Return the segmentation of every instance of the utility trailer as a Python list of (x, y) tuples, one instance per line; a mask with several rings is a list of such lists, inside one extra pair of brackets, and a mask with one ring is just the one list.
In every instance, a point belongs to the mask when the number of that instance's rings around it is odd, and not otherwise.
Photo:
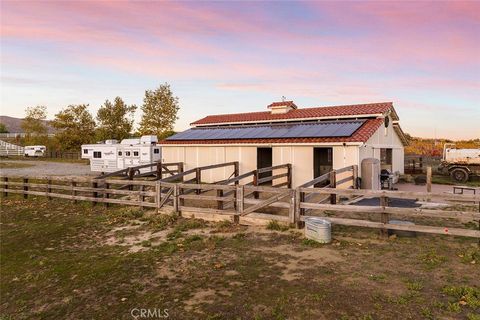
[(35, 145), (31, 146), (25, 146), (24, 149), (24, 156), (27, 157), (42, 157), (45, 155), (46, 147), (47, 146), (39, 145)]
[[(147, 135), (139, 138), (127, 139), (123, 139), (119, 144), (117, 140), (107, 140), (103, 143), (91, 144), (82, 145), (82, 159), (90, 159), (91, 172), (109, 173), (128, 168), (161, 161), (161, 147), (157, 145), (157, 136)], [(138, 169), (141, 173), (151, 170), (147, 167), (143, 169)]]
[(453, 181), (464, 183), (472, 176), (480, 176), (480, 148), (474, 149), (457, 149), (454, 144), (445, 144), (444, 147), (442, 161), (439, 167), (439, 171), (445, 174), (449, 174)]

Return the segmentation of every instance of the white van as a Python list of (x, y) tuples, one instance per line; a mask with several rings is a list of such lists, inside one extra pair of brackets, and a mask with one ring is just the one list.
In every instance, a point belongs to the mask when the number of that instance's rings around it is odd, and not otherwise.
[[(82, 145), (82, 158), (90, 160), (91, 171), (107, 173), (145, 164), (156, 162), (161, 160), (161, 148), (157, 144), (157, 136), (143, 136), (140, 138), (124, 139), (119, 144), (117, 140), (106, 140), (105, 143)], [(142, 170), (146, 172), (151, 170), (149, 167)]]
[(36, 146), (25, 146), (24, 149), (24, 156), (27, 157), (42, 157), (45, 155), (46, 147), (47, 146), (38, 145), (34, 145)]

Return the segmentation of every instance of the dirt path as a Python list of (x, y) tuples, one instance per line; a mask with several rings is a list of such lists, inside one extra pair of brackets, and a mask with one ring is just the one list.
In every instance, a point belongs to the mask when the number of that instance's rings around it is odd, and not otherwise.
[[(75, 176), (96, 175), (90, 171), (89, 165), (81, 163), (71, 163), (63, 162), (43, 161), (28, 160), (30, 161), (14, 160), (1, 160), (2, 163), (12, 164), (12, 168), (4, 168), (0, 169), (1, 174), (8, 175), (42, 175), (65, 176)], [(28, 167), (14, 167), (15, 164), (21, 165), (28, 164)]]

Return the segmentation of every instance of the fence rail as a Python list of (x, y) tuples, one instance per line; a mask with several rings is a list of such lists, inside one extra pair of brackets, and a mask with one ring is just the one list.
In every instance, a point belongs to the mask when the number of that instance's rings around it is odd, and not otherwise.
[[(355, 168), (350, 167), (329, 174), (328, 178), (320, 177), (298, 188), (280, 188), (239, 183), (243, 175), (236, 176), (239, 180), (226, 180), (222, 183), (212, 184), (165, 181), (170, 178), (153, 181), (139, 180), (81, 178), (54, 178), (46, 176), (24, 177), (0, 176), (0, 191), (5, 197), (9, 194), (21, 194), (26, 198), (30, 195), (69, 199), (73, 201), (89, 201), (93, 203), (116, 204), (153, 208), (158, 209), (166, 207), (178, 213), (195, 215), (200, 214), (212, 214), (231, 218), (237, 222), (254, 217), (266, 221), (274, 220), (299, 225), (308, 217), (321, 216), (335, 224), (380, 229), (385, 235), (389, 229), (480, 238), (480, 212), (461, 209), (453, 207), (452, 210), (419, 208), (401, 208), (389, 206), (389, 199), (394, 198), (423, 200), (429, 202), (433, 200), (448, 203), (463, 204), (480, 209), (480, 194), (463, 195), (423, 192), (382, 191), (332, 188), (318, 188), (312, 187), (322, 179), (328, 179), (329, 183), (343, 181), (347, 178), (337, 179), (337, 175), (355, 175)], [(341, 199), (352, 199), (356, 197), (379, 198), (380, 205), (361, 206)], [(402, 225), (391, 223), (391, 216), (411, 218), (420, 218), (424, 224)], [(439, 226), (438, 223), (453, 223), (454, 219), (460, 223), (471, 222), (479, 223), (478, 230), (462, 228), (457, 225), (451, 226)], [(197, 168), (190, 173), (197, 173)], [(217, 166), (206, 166), (211, 169)]]

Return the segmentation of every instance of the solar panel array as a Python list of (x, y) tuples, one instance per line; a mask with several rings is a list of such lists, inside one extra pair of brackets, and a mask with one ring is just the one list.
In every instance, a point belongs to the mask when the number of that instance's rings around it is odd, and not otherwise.
[(287, 138), (309, 138), (332, 137), (350, 137), (355, 131), (361, 127), (365, 120), (352, 120), (350, 121), (335, 121), (308, 123), (284, 124), (255, 125), (249, 126), (215, 127), (193, 128), (167, 138), (167, 140), (224, 140), (247, 139)]

